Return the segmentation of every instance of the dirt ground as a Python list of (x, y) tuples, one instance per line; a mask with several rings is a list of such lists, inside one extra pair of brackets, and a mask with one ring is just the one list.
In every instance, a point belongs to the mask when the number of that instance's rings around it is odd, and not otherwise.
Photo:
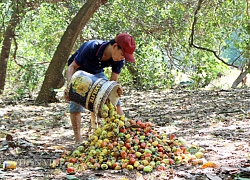
[[(17, 169), (6, 171), (0, 168), (0, 179), (12, 180), (69, 179), (103, 180), (114, 179), (120, 180), (131, 179), (143, 180), (168, 179), (209, 179), (213, 180), (222, 179), (246, 179), (250, 178), (250, 148), (249, 144), (250, 132), (250, 115), (248, 111), (250, 108), (250, 89), (246, 88), (231, 90), (208, 90), (194, 91), (181, 88), (165, 91), (158, 91), (138, 92), (134, 90), (126, 90), (122, 99), (123, 106), (127, 116), (128, 117), (136, 120), (149, 121), (155, 124), (154, 128), (160, 133), (174, 133), (178, 136), (182, 136), (187, 142), (187, 144), (195, 144), (206, 149), (205, 156), (206, 161), (211, 161), (216, 164), (216, 168), (210, 168), (202, 169), (198, 166), (183, 165), (173, 166), (165, 171), (155, 171), (149, 174), (135, 171), (129, 172), (125, 170), (117, 171), (112, 170), (98, 171), (93, 171), (89, 170), (71, 175), (67, 174), (65, 169), (61, 168), (52, 169), (50, 165), (53, 160), (61, 156), (62, 152), (66, 150), (74, 150), (78, 145), (74, 145), (73, 133), (69, 119), (68, 104), (62, 98), (60, 103), (54, 103), (42, 106), (35, 105), (33, 100), (27, 99), (17, 102), (6, 99), (0, 99), (0, 163), (7, 160), (15, 160), (17, 163)], [(89, 113), (87, 110), (82, 116), (82, 135), (87, 138), (87, 132), (89, 125)]]

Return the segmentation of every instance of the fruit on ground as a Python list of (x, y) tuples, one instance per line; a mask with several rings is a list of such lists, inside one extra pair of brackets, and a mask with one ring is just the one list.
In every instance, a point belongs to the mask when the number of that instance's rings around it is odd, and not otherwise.
[(183, 138), (177, 138), (175, 134), (170, 135), (157, 133), (152, 127), (152, 123), (148, 122), (137, 121), (129, 119), (124, 116), (117, 115), (114, 106), (108, 102), (104, 108), (105, 114), (102, 121), (101, 126), (96, 129), (93, 133), (89, 135), (89, 139), (85, 141), (75, 150), (72, 153), (68, 152), (63, 153), (60, 162), (55, 165), (57, 166), (67, 164), (67, 172), (83, 171), (87, 169), (91, 169), (95, 170), (100, 169), (104, 170), (107, 169), (112, 169), (119, 170), (125, 168), (129, 170), (138, 169), (136, 170), (147, 172), (152, 172), (153, 169), (160, 170), (164, 170), (171, 166), (181, 164), (186, 165), (187, 163), (194, 165), (200, 164), (204, 161), (198, 159), (202, 158), (205, 150), (196, 146), (188, 147)]
[(70, 174), (75, 172), (74, 167), (68, 167), (67, 170), (68, 173)]

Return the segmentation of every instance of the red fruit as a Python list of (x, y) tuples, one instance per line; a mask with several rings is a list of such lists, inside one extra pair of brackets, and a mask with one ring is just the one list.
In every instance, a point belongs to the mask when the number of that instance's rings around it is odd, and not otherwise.
[(134, 155), (136, 151), (132, 148), (130, 148), (129, 151), (129, 153)]
[(145, 157), (143, 158), (149, 162), (151, 162), (152, 158), (150, 157)]
[(136, 155), (133, 153), (127, 155), (131, 158), (136, 158)]
[(136, 124), (140, 126), (142, 123), (142, 121), (141, 120), (137, 120), (136, 123)]
[(151, 122), (147, 122), (144, 124), (148, 127), (151, 127), (152, 125), (152, 123)]
[(126, 141), (126, 143), (128, 143), (132, 142), (132, 138), (128, 138)]
[(134, 144), (139, 144), (140, 142), (140, 140), (138, 139), (134, 139)]
[(76, 158), (71, 158), (70, 157), (69, 162), (74, 163), (75, 163), (79, 160)]
[(121, 167), (124, 169), (124, 167), (125, 169), (128, 164), (129, 163), (122, 163)]
[(171, 134), (170, 136), (170, 140), (172, 140), (176, 139), (176, 138), (175, 134)]
[(151, 129), (150, 132), (151, 132), (155, 135), (157, 135), (157, 132), (156, 131)]
[(146, 145), (145, 141), (144, 143), (143, 141), (140, 145), (141, 148), (145, 149)]
[(145, 133), (150, 133), (151, 129), (150, 127), (146, 127), (144, 130)]
[(171, 165), (174, 164), (174, 160), (170, 158), (169, 161), (170, 166)]
[(132, 148), (131, 147), (131, 144), (129, 143), (125, 143), (125, 147), (128, 149)]
[(95, 163), (95, 159), (94, 158), (90, 158), (89, 160), (92, 164)]
[(162, 147), (158, 147), (158, 152), (164, 152), (164, 148)]
[(147, 127), (146, 126), (145, 123), (141, 123), (140, 125), (142, 129), (143, 127), (143, 129)]
[(117, 141), (114, 141), (113, 144), (113, 146), (117, 146), (118, 142), (117, 144)]
[(144, 165), (139, 165), (137, 168), (137, 170), (141, 171), (142, 169), (143, 171)]
[(118, 162), (114, 162), (113, 166), (112, 167), (114, 168), (120, 164)]
[(150, 143), (154, 142), (153, 141), (153, 139), (151, 138), (147, 141)]
[(129, 159), (129, 164), (133, 165), (135, 163), (136, 159), (132, 157)]
[(108, 144), (108, 149), (112, 150), (113, 148), (113, 144), (111, 143)]
[(147, 153), (143, 156), (148, 157), (150, 157), (153, 156), (149, 153)]
[(95, 167), (93, 168), (97, 170), (100, 169), (100, 164), (98, 163), (94, 163), (93, 167)]
[(166, 170), (166, 167), (164, 166), (160, 166), (156, 169), (159, 171), (164, 170)]
[(124, 133), (126, 133), (127, 130), (125, 128), (121, 128), (120, 127), (119, 132)]
[(107, 146), (107, 142), (103, 141), (101, 144), (101, 147), (106, 147)]
[(163, 146), (159, 143), (157, 145), (158, 148)]
[(181, 145), (180, 148), (184, 154), (185, 152), (186, 154), (186, 146), (185, 145)]
[(122, 151), (121, 153), (121, 157), (122, 159), (126, 159), (127, 157), (127, 152), (126, 151)]
[(129, 120), (130, 124), (132, 125), (136, 125), (136, 121), (132, 120)]
[(68, 166), (67, 171), (69, 174), (74, 172), (74, 170), (75, 172), (74, 167), (69, 167)]

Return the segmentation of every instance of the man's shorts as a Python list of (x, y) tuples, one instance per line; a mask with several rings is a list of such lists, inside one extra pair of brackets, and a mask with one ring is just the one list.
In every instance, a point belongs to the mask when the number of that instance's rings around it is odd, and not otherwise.
[[(84, 108), (82, 106), (71, 101), (70, 100), (69, 112), (72, 113), (80, 112), (84, 112)], [(98, 78), (102, 78), (108, 80), (108, 79), (104, 74), (104, 72), (99, 73), (94, 75), (98, 77)], [(117, 104), (117, 105), (121, 105), (120, 99)]]

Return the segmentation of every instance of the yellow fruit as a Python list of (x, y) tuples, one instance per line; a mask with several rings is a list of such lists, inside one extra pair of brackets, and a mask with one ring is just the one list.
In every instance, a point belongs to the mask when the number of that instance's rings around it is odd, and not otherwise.
[(125, 114), (121, 115), (120, 120), (124, 121), (125, 119), (125, 115), (123, 115)]
[(130, 134), (126, 134), (125, 136), (127, 140), (128, 139), (131, 137)]
[(124, 126), (124, 122), (120, 120), (119, 121), (119, 127), (123, 127)]
[(138, 159), (141, 155), (141, 153), (140, 152), (136, 152), (135, 154)]
[(128, 165), (125, 167), (129, 170), (133, 170), (134, 169), (132, 165)]
[(142, 160), (142, 164), (145, 166), (146, 166), (150, 163), (146, 160)]
[(115, 135), (114, 132), (110, 131), (107, 133), (107, 137), (109, 137), (109, 138), (114, 136)]
[(153, 168), (154, 168), (156, 163), (154, 162), (156, 161), (152, 161), (148, 164)]
[(108, 117), (108, 113), (104, 111), (101, 113), (101, 115), (103, 118), (107, 118)]
[(121, 166), (117, 165), (115, 168), (115, 170), (121, 170)]
[(107, 135), (107, 131), (103, 130), (101, 136), (105, 137)]
[(109, 139), (105, 138), (103, 141), (107, 143), (109, 143)]
[(199, 159), (203, 157), (203, 153), (201, 152), (197, 152), (196, 154), (195, 152), (195, 156), (198, 160)]
[(90, 141), (94, 142), (94, 143), (98, 141), (98, 137), (94, 135), (91, 135), (89, 138)]
[(101, 164), (101, 169), (105, 170), (108, 169), (108, 165), (106, 164)]
[(135, 167), (137, 168), (140, 164), (140, 162), (139, 161), (135, 161), (134, 166)]
[(104, 104), (102, 108), (102, 111), (108, 111), (109, 109), (110, 108), (106, 105), (108, 104)]
[(144, 172), (152, 172), (153, 168), (150, 166), (145, 166), (143, 169)]
[(108, 116), (105, 120), (108, 124), (111, 120)]
[(108, 151), (105, 147), (103, 150), (102, 148), (102, 153), (105, 155), (109, 154), (108, 153)]

